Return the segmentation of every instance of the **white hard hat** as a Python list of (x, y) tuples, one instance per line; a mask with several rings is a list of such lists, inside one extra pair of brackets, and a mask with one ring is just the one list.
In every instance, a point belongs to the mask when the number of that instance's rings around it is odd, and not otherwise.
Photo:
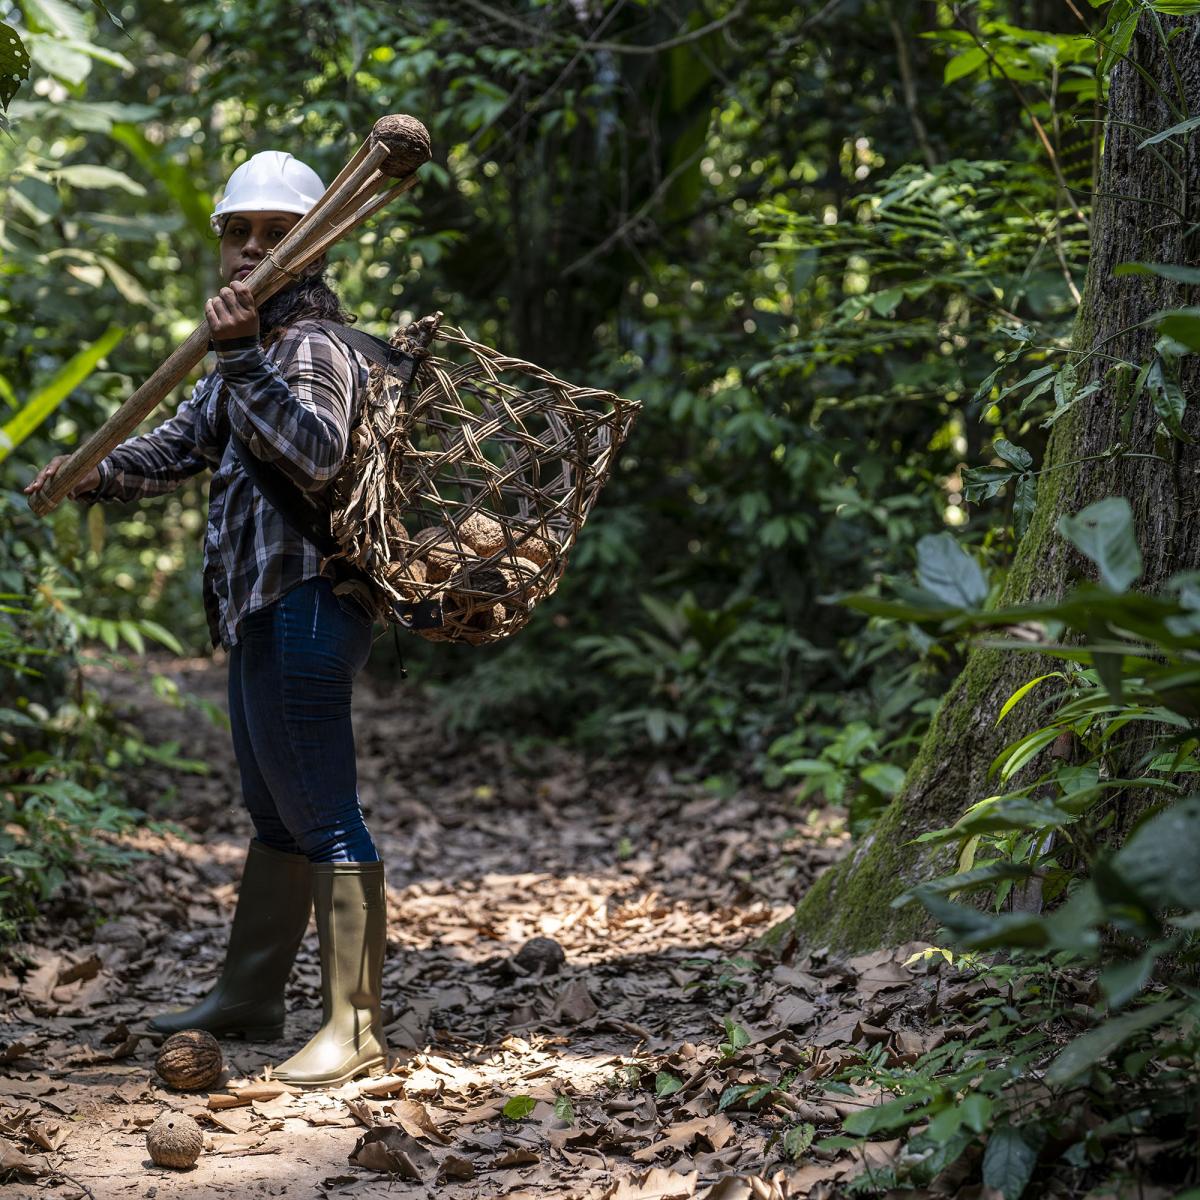
[(325, 190), (325, 185), (313, 169), (289, 153), (280, 151), (264, 151), (256, 154), (235, 169), (229, 179), (222, 197), (209, 220), (215, 233), (221, 234), (224, 217), (236, 212), (279, 211), (303, 214), (313, 207)]

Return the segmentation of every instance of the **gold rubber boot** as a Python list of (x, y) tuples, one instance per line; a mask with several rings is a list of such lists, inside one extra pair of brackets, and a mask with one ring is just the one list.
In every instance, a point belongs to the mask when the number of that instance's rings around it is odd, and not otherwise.
[(307, 927), (312, 904), (312, 866), (306, 857), (275, 850), (251, 840), (243, 870), (222, 973), (208, 996), (187, 1010), (156, 1015), (148, 1023), (153, 1030), (167, 1034), (187, 1029), (203, 1029), (217, 1035), (265, 1041), (282, 1039), (284, 1029), (284, 992), (299, 945)]
[(386, 943), (386, 914), (383, 863), (321, 863), (313, 865), (314, 908), (319, 938), (322, 973), (323, 1022), (317, 1034), (296, 1054), (283, 1063), (272, 1073), (277, 1080), (299, 1086), (334, 1086), (386, 1065), (386, 1044), (382, 1026), (382, 972)]

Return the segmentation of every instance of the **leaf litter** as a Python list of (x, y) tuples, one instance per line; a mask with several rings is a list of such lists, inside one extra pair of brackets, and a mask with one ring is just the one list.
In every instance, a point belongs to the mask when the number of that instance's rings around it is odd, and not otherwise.
[[(361, 685), (355, 700), (361, 797), (389, 874), (389, 945), (383, 993), (391, 1056), (387, 1074), (324, 1091), (299, 1091), (271, 1079), (269, 1069), (314, 1032), (319, 1021), (320, 970), (311, 928), (288, 990), (289, 1039), (275, 1044), (223, 1043), (227, 1071), (210, 1094), (174, 1093), (153, 1074), (152, 1012), (194, 1003), (218, 975), (248, 830), (225, 732), (157, 702), (141, 676), (99, 673), (92, 681), (154, 741), (178, 741), (212, 766), (208, 775), (176, 777), (150, 762), (136, 778), (148, 812), (188, 831), (146, 828), (122, 839), (140, 857), (122, 872), (73, 878), (0, 968), (0, 1178), (23, 1196), (143, 1196), (165, 1175), (145, 1157), (144, 1131), (165, 1107), (188, 1113), (205, 1129), (205, 1152), (194, 1170), (171, 1177), (170, 1195), (390, 1195), (393, 1180), (406, 1181), (402, 1195), (577, 1197), (612, 1200), (832, 1197), (849, 1179), (892, 1162), (901, 1143), (885, 1138), (853, 1151), (813, 1148), (847, 1117), (891, 1098), (860, 1086), (828, 1090), (829, 1077), (867, 1053), (900, 1066), (947, 1035), (930, 1027), (931, 1006), (956, 1021), (977, 981), (947, 974), (937, 958), (909, 963), (917, 944), (843, 961), (758, 947), (758, 940), (846, 845), (830, 815), (805, 816), (778, 792), (714, 792), (661, 764), (590, 760), (555, 745), (518, 754), (499, 739), (455, 739), (413, 689)], [(200, 659), (162, 666), (184, 688), (220, 704), (224, 669)]]

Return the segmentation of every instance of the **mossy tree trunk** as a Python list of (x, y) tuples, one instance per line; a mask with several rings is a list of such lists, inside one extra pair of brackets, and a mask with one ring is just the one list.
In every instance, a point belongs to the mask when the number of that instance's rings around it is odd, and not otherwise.
[[(1195, 130), (1140, 150), (1138, 143), (1200, 109), (1200, 19), (1142, 16), (1126, 58), (1113, 70), (1104, 151), (1092, 218), (1092, 252), (1071, 348), (1080, 390), (1095, 380), (1101, 386), (1054, 425), (1038, 485), (1036, 511), (1005, 582), (1002, 604), (1059, 596), (1090, 567), (1055, 531), (1058, 519), (1108, 495), (1125, 496), (1132, 505), (1146, 569), (1138, 588), (1153, 591), (1175, 572), (1200, 566), (1200, 446), (1156, 437), (1160, 422), (1148, 392), (1134, 399), (1130, 433), (1122, 439), (1121, 428), (1136, 371), (1118, 366), (1117, 360), (1140, 365), (1154, 356), (1155, 324), (1141, 324), (1158, 309), (1194, 302), (1183, 286), (1151, 275), (1112, 275), (1117, 264), (1129, 261), (1198, 265), (1196, 225), (1200, 220), (1200, 153)], [(942, 703), (898, 796), (869, 835), (803, 897), (791, 921), (774, 931), (777, 938), (791, 931), (803, 944), (847, 951), (902, 941), (928, 931), (920, 906), (892, 909), (891, 901), (910, 886), (954, 868), (945, 853), (910, 844), (917, 834), (952, 823), (968, 805), (994, 792), (987, 768), (1002, 747), (1025, 731), (1010, 717), (997, 730), (998, 709), (1021, 684), (1053, 666), (1028, 655), (983, 648), (974, 650)], [(1182, 390), (1190, 402), (1183, 428), (1193, 438), (1200, 438), (1197, 356), (1183, 359)], [(1122, 441), (1130, 453), (1163, 455), (1171, 461), (1126, 456), (1078, 462), (1107, 452)]]

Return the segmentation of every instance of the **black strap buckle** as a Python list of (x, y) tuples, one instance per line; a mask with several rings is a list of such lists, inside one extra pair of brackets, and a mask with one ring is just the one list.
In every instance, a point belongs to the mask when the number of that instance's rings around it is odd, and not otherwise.
[(393, 611), (397, 623), (413, 630), (440, 628), (444, 625), (441, 597), (433, 599), (415, 602), (400, 602), (393, 605)]

